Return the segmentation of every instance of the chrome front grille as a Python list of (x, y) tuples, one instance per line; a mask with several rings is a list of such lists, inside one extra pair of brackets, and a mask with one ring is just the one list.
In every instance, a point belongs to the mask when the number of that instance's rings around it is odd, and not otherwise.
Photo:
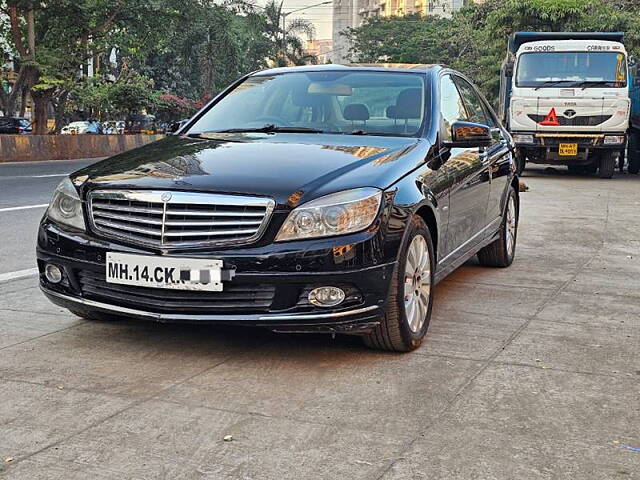
[(97, 190), (89, 193), (89, 208), (92, 227), (95, 231), (106, 236), (135, 243), (160, 247), (179, 247), (251, 243), (259, 238), (267, 224), (275, 204), (272, 199), (259, 197), (167, 191)]

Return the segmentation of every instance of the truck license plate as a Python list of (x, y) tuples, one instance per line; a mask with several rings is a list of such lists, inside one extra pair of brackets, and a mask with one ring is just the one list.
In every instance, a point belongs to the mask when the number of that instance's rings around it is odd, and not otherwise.
[(578, 144), (576, 143), (560, 143), (559, 146), (559, 155), (562, 156), (576, 156), (578, 153)]
[(187, 290), (222, 291), (221, 273), (223, 262), (219, 260), (167, 257), (127, 254), (108, 252), (106, 259), (106, 282), (110, 283), (168, 289)]

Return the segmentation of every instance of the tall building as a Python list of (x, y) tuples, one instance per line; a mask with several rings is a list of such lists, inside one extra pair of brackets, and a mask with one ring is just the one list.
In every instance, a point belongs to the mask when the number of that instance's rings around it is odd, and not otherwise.
[(354, 28), (359, 26), (368, 18), (374, 16), (401, 16), (413, 13), (420, 13), (425, 16), (436, 15), (443, 17), (448, 17), (468, 3), (481, 3), (483, 0), (333, 0), (333, 51), (328, 55), (333, 63), (342, 63), (347, 61), (350, 46), (348, 41), (341, 33), (351, 27)]

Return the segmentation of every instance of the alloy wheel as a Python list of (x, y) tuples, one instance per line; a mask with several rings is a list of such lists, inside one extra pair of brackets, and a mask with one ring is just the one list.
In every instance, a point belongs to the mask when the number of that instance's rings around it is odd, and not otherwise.
[(516, 205), (514, 197), (510, 196), (509, 198), (506, 215), (506, 243), (507, 253), (510, 258), (513, 255), (515, 247), (517, 226)]
[(404, 291), (404, 303), (406, 316), (410, 330), (414, 333), (419, 333), (424, 324), (428, 311), (431, 292), (431, 261), (428, 247), (425, 238), (421, 235), (416, 235), (412, 240), (408, 248), (405, 268)]

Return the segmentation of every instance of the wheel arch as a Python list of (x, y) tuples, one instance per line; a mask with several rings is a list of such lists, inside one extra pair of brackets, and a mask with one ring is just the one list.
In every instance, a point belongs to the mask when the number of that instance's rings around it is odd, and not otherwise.
[(437, 260), (438, 256), (438, 225), (436, 217), (434, 212), (429, 205), (422, 205), (417, 210), (415, 214), (421, 217), (425, 222), (429, 228), (430, 234), (435, 255)]

